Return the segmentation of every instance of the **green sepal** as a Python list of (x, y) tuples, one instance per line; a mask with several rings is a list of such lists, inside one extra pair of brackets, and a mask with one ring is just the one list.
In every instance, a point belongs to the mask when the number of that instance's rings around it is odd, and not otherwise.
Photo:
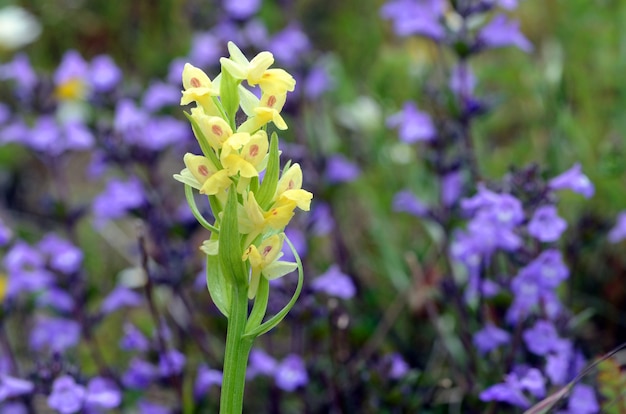
[(282, 321), (295, 304), (301, 292), (304, 278), (301, 260), (296, 250), (290, 241), (285, 235), (285, 240), (288, 244), (296, 260), (298, 267), (298, 281), (296, 289), (290, 301), (286, 304), (284, 308), (271, 318), (264, 323), (256, 327), (251, 327), (251, 330), (246, 329), (243, 337), (251, 337), (255, 338), (271, 330)]
[(206, 277), (208, 290), (213, 301), (221, 313), (228, 318), (232, 297), (232, 285), (228, 279), (224, 277), (224, 274), (221, 269), (218, 256), (207, 255), (207, 272)]
[(233, 131), (236, 130), (235, 116), (239, 108), (239, 99), (238, 86), (241, 81), (236, 79), (226, 70), (222, 71), (222, 76), (220, 84), (220, 97), (222, 105), (227, 116), (227, 119)]
[(220, 229), (218, 255), (221, 269), (227, 279), (238, 286), (241, 290), (243, 288), (247, 289), (248, 283), (248, 276), (247, 267), (242, 259), (243, 253), (241, 245), (241, 237), (238, 228), (238, 206), (237, 193), (234, 184), (228, 188), (228, 198), (225, 206)]
[(257, 193), (255, 193), (255, 198), (262, 209), (267, 210), (269, 207), (276, 192), (278, 182), (279, 178), (280, 166), (277, 134), (274, 132), (271, 136), (268, 157), (268, 162), (265, 174), (263, 180)]
[(189, 206), (194, 216), (201, 225), (206, 229), (210, 231), (215, 233), (219, 233), (219, 229), (208, 222), (202, 215), (198, 209), (194, 199), (193, 190), (191, 186), (185, 184), (185, 195)]
[(246, 332), (256, 328), (260, 325), (264, 318), (266, 313), (267, 309), (269, 294), (269, 280), (262, 276), (261, 275), (253, 307), (249, 316), (245, 329)]
[(183, 112), (191, 124), (192, 125), (192, 129), (204, 155), (213, 163), (215, 167), (219, 170), (224, 169), (220, 161), (215, 153), (208, 143), (207, 137), (203, 134), (201, 129), (193, 117), (189, 113)]

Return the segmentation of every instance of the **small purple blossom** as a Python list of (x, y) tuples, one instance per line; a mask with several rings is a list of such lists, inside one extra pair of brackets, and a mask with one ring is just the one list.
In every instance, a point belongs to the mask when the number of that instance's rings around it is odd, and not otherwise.
[(297, 24), (290, 24), (289, 26), (274, 35), (270, 41), (268, 46), (268, 50), (273, 53), (276, 60), (287, 66), (295, 66), (301, 59), (302, 55), (309, 51), (311, 47), (310, 41), (307, 36)]
[(509, 343), (510, 339), (510, 334), (507, 332), (497, 327), (491, 323), (489, 323), (474, 335), (473, 341), (478, 350), (481, 354), (485, 354), (502, 345)]
[(445, 31), (440, 21), (443, 15), (443, 1), (437, 0), (390, 0), (381, 9), (381, 17), (392, 20), (394, 31), (399, 36), (421, 35), (436, 40), (442, 40), (445, 35)]
[(334, 80), (329, 73), (326, 67), (319, 65), (315, 65), (310, 70), (304, 82), (304, 93), (306, 97), (312, 100), (318, 99), (321, 96), (326, 92), (334, 88)]
[(395, 194), (392, 203), (392, 208), (394, 212), (404, 212), (408, 213), (417, 217), (423, 217), (427, 215), (429, 210), (427, 206), (419, 199), (409, 190), (403, 190)]
[(540, 285), (546, 288), (555, 288), (563, 281), (569, 277), (569, 270), (563, 261), (561, 251), (554, 249), (550, 249), (543, 252), (534, 260), (520, 271), (528, 272), (534, 277)]
[(85, 400), (85, 387), (76, 383), (74, 379), (70, 376), (62, 376), (55, 380), (52, 386), (52, 392), (48, 398), (47, 402), (49, 407), (63, 414), (72, 414), (80, 411)]
[(143, 96), (142, 104), (144, 108), (151, 112), (155, 112), (164, 107), (172, 105), (177, 105), (180, 101), (180, 88), (171, 84), (162, 82), (155, 82), (150, 85)]
[(521, 32), (519, 28), (519, 22), (510, 20), (504, 15), (498, 15), (490, 22), (486, 26), (482, 28), (478, 35), (478, 43), (488, 48), (495, 48), (511, 46), (516, 46), (521, 50), (528, 53), (533, 50), (533, 46)]
[(33, 383), (30, 381), (6, 375), (0, 375), (0, 403), (10, 398), (17, 397), (22, 395), (26, 395), (32, 393), (35, 387)]
[(504, 383), (495, 384), (481, 392), (479, 396), (480, 400), (485, 402), (494, 401), (505, 402), (515, 406), (526, 408), (530, 406), (530, 402), (527, 397), (523, 394), (522, 387), (515, 373), (507, 375)]
[(63, 56), (60, 64), (54, 74), (54, 81), (57, 86), (72, 81), (79, 81), (83, 82), (87, 80), (89, 76), (89, 65), (77, 51), (73, 50), (68, 50)]
[(0, 218), (0, 247), (3, 247), (7, 245), (10, 241), (13, 236), (13, 232), (12, 231), (9, 227), (5, 225), (4, 221)]
[(476, 85), (476, 79), (474, 74), (468, 64), (459, 64), (452, 69), (449, 82), (449, 88), (454, 94), (463, 98), (468, 98), (472, 96)]
[(101, 377), (94, 377), (88, 382), (85, 402), (88, 409), (112, 409), (117, 407), (121, 404), (122, 398), (122, 394), (118, 387), (112, 380)]
[(75, 272), (80, 269), (83, 259), (83, 252), (78, 248), (68, 241), (53, 233), (51, 233), (44, 236), (38, 244), (37, 246), (40, 251), (49, 257), (50, 267), (65, 274), (70, 274)]
[(246, 377), (250, 379), (255, 377), (259, 375), (270, 376), (274, 375), (278, 364), (276, 360), (262, 350), (256, 348), (251, 350), (249, 358), (249, 363), (248, 368), (246, 373)]
[(144, 400), (141, 400), (137, 405), (139, 409), (139, 414), (172, 414), (172, 410), (169, 408), (162, 405)]
[(404, 103), (402, 110), (388, 117), (386, 123), (389, 128), (398, 128), (399, 138), (404, 142), (409, 143), (413, 143), (421, 141), (432, 141), (436, 136), (437, 132), (433, 122), (429, 114), (418, 110), (416, 104), (410, 101)]
[(453, 171), (443, 176), (441, 183), (441, 195), (442, 203), (446, 206), (450, 206), (454, 205), (461, 196), (463, 192), (463, 176), (460, 171)]
[(31, 292), (40, 290), (50, 286), (53, 282), (54, 276), (44, 268), (45, 262), (43, 257), (40, 252), (22, 241), (17, 241), (6, 254), (3, 261), (4, 266), (8, 273), (8, 296), (13, 297), (22, 292)]
[(510, 194), (504, 193), (500, 194), (487, 189), (484, 185), (479, 184), (477, 194), (470, 198), (462, 200), (461, 205), (464, 211), (471, 213), (506, 227), (511, 228), (521, 223), (524, 219), (524, 212), (521, 202), (516, 198)]
[(594, 186), (587, 176), (582, 173), (582, 169), (581, 164), (577, 163), (566, 171), (556, 177), (552, 178), (549, 182), (549, 187), (554, 190), (568, 189), (575, 192), (583, 195), (584, 197), (589, 198), (594, 194), (595, 190)]
[(152, 382), (158, 378), (159, 374), (157, 367), (150, 363), (139, 358), (133, 358), (131, 361), (127, 370), (122, 377), (122, 383), (127, 387), (137, 389), (146, 389)]
[(143, 303), (143, 297), (139, 294), (124, 286), (118, 286), (103, 300), (101, 307), (101, 313), (107, 314), (115, 311), (123, 307), (137, 307)]
[(37, 296), (36, 302), (38, 307), (44, 307), (48, 306), (58, 311), (69, 313), (74, 309), (75, 305), (74, 298), (68, 293), (66, 291), (56, 287), (52, 287), (47, 289)]
[[(290, 240), (301, 259), (306, 256), (308, 247), (307, 242), (306, 236), (304, 232), (294, 227), (289, 227), (285, 229), (285, 233), (286, 237)], [(291, 262), (295, 262), (295, 257), (289, 245), (285, 242), (282, 251), (284, 256), (280, 260)]]
[(0, 80), (11, 80), (16, 82), (17, 86), (17, 95), (23, 99), (31, 96), (38, 81), (37, 75), (31, 66), (29, 58), (26, 54), (21, 53), (16, 55), (12, 61), (0, 66)]
[(571, 379), (570, 370), (573, 356), (574, 356), (572, 343), (566, 339), (557, 339), (552, 345), (552, 351), (546, 358), (545, 373), (553, 384), (558, 385), (564, 385)]
[(292, 392), (301, 386), (303, 386), (308, 383), (308, 376), (304, 362), (300, 356), (294, 354), (290, 354), (284, 359), (281, 362), (277, 367), (274, 376), (275, 382), (278, 388), (288, 392)]
[(335, 264), (330, 267), (326, 272), (319, 276), (312, 282), (311, 286), (314, 291), (323, 292), (329, 295), (343, 299), (351, 299), (356, 294), (356, 289), (352, 280), (349, 276), (341, 272), (339, 266)]
[(615, 226), (611, 229), (608, 235), (608, 238), (611, 243), (617, 243), (625, 239), (626, 239), (626, 211), (623, 211), (618, 214)]
[(104, 191), (95, 198), (92, 206), (97, 223), (108, 219), (115, 219), (123, 217), (129, 210), (140, 207), (144, 202), (144, 195), (143, 188), (139, 180), (135, 178), (131, 178), (125, 181), (115, 179), (108, 182)]
[(544, 356), (553, 350), (555, 343), (559, 338), (558, 334), (552, 322), (540, 320), (531, 328), (524, 331), (523, 336), (524, 340), (529, 351), (537, 355)]
[(334, 183), (344, 183), (354, 181), (359, 177), (361, 173), (359, 168), (356, 164), (339, 154), (334, 154), (328, 158), (327, 162), (325, 175), (329, 182)]
[(97, 92), (108, 92), (115, 88), (122, 78), (122, 72), (111, 57), (107, 55), (98, 55), (92, 59), (89, 78), (92, 88)]
[(120, 348), (127, 351), (137, 351), (144, 352), (148, 350), (149, 346), (149, 342), (145, 335), (131, 323), (124, 323), (124, 334), (120, 341)]
[(528, 225), (528, 231), (530, 235), (542, 242), (553, 242), (558, 240), (567, 227), (567, 222), (559, 216), (556, 207), (552, 205), (538, 207)]
[(394, 353), (389, 357), (391, 365), (388, 375), (390, 379), (400, 379), (404, 377), (410, 370), (410, 368), (406, 361), (403, 359), (401, 355), (397, 353)]
[(201, 365), (198, 369), (196, 380), (194, 386), (194, 397), (199, 400), (206, 393), (211, 389), (214, 385), (221, 386), (223, 378), (223, 374), (221, 371), (208, 368), (206, 365)]
[(310, 215), (311, 227), (311, 232), (317, 236), (321, 236), (329, 234), (335, 227), (335, 223), (330, 206), (326, 203), (316, 203), (313, 207), (312, 211)]
[(233, 18), (242, 20), (246, 19), (250, 17), (258, 11), (261, 5), (261, 0), (223, 0), (222, 4), (227, 13)]
[(29, 344), (33, 350), (38, 351), (47, 348), (52, 352), (62, 352), (68, 348), (77, 345), (80, 339), (81, 329), (79, 323), (73, 320), (64, 318), (40, 316), (36, 321), (34, 326), (31, 331), (30, 335)]
[(594, 414), (600, 412), (600, 407), (594, 390), (591, 386), (583, 384), (575, 384), (571, 391), (568, 402), (568, 414)]
[(186, 357), (180, 352), (174, 349), (172, 349), (161, 355), (159, 359), (159, 371), (162, 377), (166, 377), (180, 374), (185, 366), (186, 361)]

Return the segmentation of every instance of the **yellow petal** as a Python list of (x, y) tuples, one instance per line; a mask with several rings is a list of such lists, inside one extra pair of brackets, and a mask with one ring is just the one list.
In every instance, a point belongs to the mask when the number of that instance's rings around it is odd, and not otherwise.
[(186, 166), (191, 173), (194, 177), (200, 184), (204, 184), (217, 170), (215, 166), (211, 162), (209, 159), (203, 156), (186, 153), (183, 159)]
[(209, 177), (204, 183), (202, 187), (199, 192), (202, 194), (211, 195), (216, 195), (221, 193), (225, 191), (232, 183), (226, 170), (220, 170)]
[(289, 73), (282, 69), (268, 69), (263, 74), (259, 81), (259, 85), (264, 93), (271, 93), (278, 94), (294, 91), (296, 82), (294, 78)]
[(295, 189), (293, 190), (287, 190), (282, 193), (281, 197), (287, 199), (296, 203), (297, 207), (304, 211), (310, 211), (310, 204), (313, 197), (312, 193), (308, 191), (300, 189)]

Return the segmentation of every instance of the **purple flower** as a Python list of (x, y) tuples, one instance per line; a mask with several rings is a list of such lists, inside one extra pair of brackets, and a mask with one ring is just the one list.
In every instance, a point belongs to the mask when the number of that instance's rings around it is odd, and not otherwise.
[(332, 183), (344, 183), (356, 180), (360, 175), (360, 170), (356, 164), (350, 161), (340, 154), (336, 154), (328, 157), (326, 168), (326, 178)]
[(443, 12), (444, 3), (440, 0), (390, 0), (381, 9), (381, 14), (383, 18), (392, 20), (395, 33), (399, 36), (421, 35), (437, 40), (443, 39), (445, 35), (445, 31), (440, 22)]
[(124, 323), (124, 335), (120, 341), (120, 348), (127, 351), (137, 351), (144, 352), (148, 350), (149, 346), (149, 342), (148, 340), (139, 329), (136, 328), (133, 324), (129, 323)]
[(139, 294), (123, 286), (118, 286), (105, 298), (101, 305), (101, 311), (104, 315), (115, 311), (123, 307), (136, 307), (142, 304), (144, 298)]
[(154, 112), (166, 106), (179, 104), (180, 98), (180, 88), (169, 83), (155, 82), (150, 85), (143, 97), (142, 104), (144, 108), (151, 112)]
[(110, 409), (118, 407), (122, 400), (122, 394), (118, 387), (112, 380), (101, 377), (95, 377), (90, 380), (87, 386), (86, 403), (87, 408), (92, 409)]
[(4, 404), (1, 406), (3, 414), (27, 414), (30, 412), (29, 411), (24, 404), (18, 401), (11, 401), (13, 402), (8, 402)]
[(146, 389), (156, 378), (157, 380), (159, 374), (157, 368), (152, 364), (144, 360), (137, 358), (133, 358), (130, 363), (127, 371), (122, 375), (122, 383), (127, 387), (137, 389)]
[(311, 47), (310, 42), (306, 34), (302, 31), (298, 25), (290, 24), (289, 26), (274, 35), (268, 46), (268, 50), (273, 53), (276, 59), (283, 64), (289, 66), (294, 66), (299, 62), (303, 54), (309, 51)]
[(89, 80), (93, 89), (98, 92), (107, 92), (112, 90), (122, 80), (122, 72), (111, 57), (107, 55), (98, 55), (92, 59), (91, 64)]
[(75, 302), (72, 296), (65, 291), (59, 288), (51, 287), (42, 292), (36, 299), (37, 306), (42, 307), (49, 306), (53, 308), (58, 311), (69, 313), (73, 310), (75, 306)]
[(17, 93), (22, 99), (32, 95), (34, 89), (38, 82), (37, 76), (30, 63), (28, 56), (22, 53), (16, 55), (12, 61), (6, 64), (0, 66), (0, 80), (10, 80), (15, 81), (18, 87)]
[(555, 343), (559, 338), (558, 334), (552, 322), (540, 320), (531, 328), (524, 331), (523, 336), (524, 340), (529, 351), (537, 355), (544, 356), (553, 350)]
[[(285, 229), (285, 233), (286, 237), (290, 240), (299, 256), (302, 258), (306, 255), (308, 247), (305, 233), (298, 229), (294, 227), (290, 227)], [(284, 255), (280, 260), (291, 262), (295, 262), (295, 258), (291, 249), (289, 245), (285, 241), (282, 251)]]
[(161, 355), (159, 359), (159, 371), (162, 377), (167, 377), (177, 375), (181, 373), (184, 367), (186, 362), (186, 358), (183, 354), (176, 350), (172, 349)]
[(510, 334), (507, 332), (497, 327), (491, 323), (489, 323), (474, 335), (473, 341), (478, 350), (481, 354), (485, 354), (502, 345), (509, 343), (510, 339)]
[(304, 93), (309, 99), (313, 100), (317, 99), (326, 92), (334, 88), (334, 81), (324, 66), (320, 65), (315, 65), (310, 70), (304, 82)]
[(196, 380), (194, 386), (194, 397), (199, 400), (203, 395), (209, 391), (212, 386), (216, 385), (221, 387), (223, 376), (222, 372), (218, 370), (209, 369), (206, 365), (201, 365), (198, 369)]
[(556, 207), (552, 205), (538, 207), (528, 225), (528, 231), (530, 235), (542, 242), (553, 242), (558, 240), (567, 227), (566, 221), (560, 217), (558, 215)]
[(594, 195), (595, 189), (593, 183), (589, 180), (587, 176), (582, 173), (581, 165), (577, 163), (566, 171), (549, 181), (549, 187), (555, 190), (569, 189), (570, 190), (583, 195), (584, 197), (589, 198)]
[(530, 402), (527, 397), (523, 393), (523, 388), (516, 374), (512, 373), (506, 376), (504, 383), (496, 384), (484, 390), (479, 396), (480, 400), (485, 402), (494, 401), (505, 402), (519, 407), (526, 408), (530, 406)]
[(417, 217), (423, 217), (427, 215), (428, 211), (428, 207), (420, 200), (409, 190), (403, 190), (395, 194), (392, 204), (392, 208), (394, 212), (404, 212), (408, 213)]
[(389, 378), (394, 379), (400, 379), (406, 375), (409, 372), (410, 368), (409, 366), (399, 353), (393, 353), (390, 357), (391, 366), (388, 374)]
[(544, 398), (546, 390), (545, 387), (545, 379), (539, 370), (535, 368), (531, 368), (527, 371), (525, 376), (521, 378), (520, 382), (520, 386), (524, 389), (528, 391), (537, 398)]
[(319, 276), (312, 282), (311, 286), (314, 291), (320, 291), (332, 296), (344, 299), (351, 299), (356, 294), (356, 289), (352, 280), (349, 276), (341, 272), (339, 266), (335, 264), (330, 267), (325, 273)]
[(13, 297), (22, 292), (31, 292), (43, 289), (48, 287), (53, 283), (54, 276), (44, 268), (45, 262), (41, 254), (23, 241), (17, 241), (4, 257), (3, 263), (8, 273), (8, 296)]
[(51, 233), (43, 237), (41, 241), (37, 244), (38, 249), (49, 257), (50, 265), (53, 269), (57, 270), (65, 274), (70, 274), (79, 270), (82, 264), (83, 256), (83, 252), (67, 240), (61, 238), (55, 234)]
[(527, 272), (535, 278), (540, 286), (550, 289), (556, 288), (560, 283), (569, 277), (569, 270), (562, 260), (561, 252), (555, 249), (550, 249), (543, 252), (532, 262), (519, 272)]
[(611, 243), (618, 243), (626, 238), (626, 211), (623, 211), (618, 214), (617, 219), (615, 226), (611, 229), (609, 233), (608, 238)]
[[(200, 32), (193, 35), (189, 56), (189, 60), (194, 66), (201, 67), (209, 66), (218, 61), (222, 54), (222, 47), (220, 39), (210, 32)], [(177, 104), (180, 99), (180, 92), (179, 90)], [(235, 2), (227, 2), (230, 3), (237, 3)]]
[(10, 241), (13, 235), (12, 231), (9, 227), (5, 225), (4, 221), (0, 218), (0, 247), (3, 247), (7, 245)]
[(87, 63), (77, 51), (73, 50), (68, 50), (63, 56), (60, 64), (54, 74), (54, 81), (56, 85), (61, 85), (71, 81), (80, 80), (78, 81), (83, 81), (89, 77), (89, 67)]
[(489, 221), (495, 221), (495, 223), (511, 228), (521, 223), (524, 219), (524, 214), (521, 202), (513, 196), (507, 193), (499, 194), (487, 189), (484, 185), (479, 184), (477, 194), (470, 198), (462, 200), (461, 205), (464, 210), (469, 213), (474, 212), (477, 216), (481, 216)]
[(122, 135), (125, 141), (131, 144), (135, 144), (144, 140), (144, 128), (149, 122), (149, 115), (144, 111), (136, 106), (136, 105), (131, 99), (121, 99), (117, 104), (115, 109), (114, 124), (114, 130)]
[(412, 143), (422, 141), (429, 141), (434, 139), (437, 133), (433, 122), (428, 114), (418, 110), (416, 104), (410, 101), (404, 103), (402, 110), (388, 117), (386, 123), (389, 128), (397, 128), (401, 140), (407, 143)]
[(453, 171), (443, 176), (441, 183), (441, 195), (442, 201), (445, 206), (452, 206), (459, 198), (462, 194), (463, 190), (463, 177), (460, 171)]
[(3, 124), (7, 123), (11, 116), (11, 111), (8, 105), (4, 104), (5, 103), (0, 103), (0, 126)]
[(465, 64), (459, 64), (453, 68), (451, 74), (449, 82), (449, 87), (454, 94), (463, 98), (468, 98), (472, 96), (476, 85), (476, 79), (469, 65)]
[(261, 0), (223, 0), (222, 4), (227, 13), (233, 18), (241, 20), (247, 19), (254, 14), (259, 10), (261, 4)]
[(257, 49), (267, 49), (268, 37), (268, 33), (267, 28), (262, 20), (258, 18), (253, 18), (245, 23), (242, 29), (244, 36), (249, 44)]
[(185, 143), (190, 138), (188, 125), (186, 123), (169, 116), (153, 117), (146, 126), (140, 140), (133, 143), (147, 150), (158, 151), (162, 150), (168, 146), (179, 143)]
[(576, 384), (572, 389), (568, 402), (568, 414), (594, 414), (600, 412), (600, 407), (598, 403), (595, 391), (591, 386), (583, 384)]
[(177, 85), (182, 87), (182, 74), (184, 66), (187, 62), (187, 59), (183, 58), (177, 58), (172, 61), (169, 66), (168, 69), (167, 81), (173, 85)]
[(572, 344), (569, 340), (563, 339), (557, 339), (552, 345), (553, 351), (546, 358), (545, 373), (554, 385), (565, 385), (570, 379), (571, 381), (570, 371), (573, 354)]
[(533, 46), (523, 34), (519, 31), (519, 22), (508, 20), (505, 15), (497, 15), (492, 21), (482, 28), (478, 35), (478, 43), (488, 48), (495, 48), (511, 46), (515, 46), (527, 53), (533, 51)]
[(80, 325), (76, 321), (64, 318), (39, 316), (30, 334), (29, 345), (33, 350), (38, 351), (47, 348), (52, 352), (62, 352), (66, 349), (77, 345), (80, 339), (81, 331)]
[(61, 147), (65, 150), (81, 151), (93, 148), (95, 141), (95, 139), (92, 133), (83, 123), (75, 121), (65, 123), (62, 127), (63, 139)]
[(314, 206), (310, 215), (312, 233), (317, 236), (321, 236), (329, 234), (335, 227), (335, 223), (330, 206), (326, 203), (316, 203)]
[(308, 383), (308, 376), (304, 362), (300, 356), (294, 354), (290, 354), (284, 359), (281, 362), (277, 367), (274, 376), (275, 382), (278, 388), (288, 392), (292, 392), (299, 387)]
[(259, 375), (270, 376), (274, 375), (277, 368), (277, 361), (269, 355), (263, 351), (256, 348), (251, 350), (249, 360), (249, 365), (246, 374), (247, 378), (251, 379)]
[(144, 194), (143, 189), (139, 180), (131, 177), (128, 181), (114, 180), (109, 181), (104, 191), (95, 198), (92, 206), (96, 221), (103, 221), (107, 219), (115, 219), (123, 217), (129, 210), (140, 207), (144, 202)]
[(171, 414), (172, 410), (159, 404), (153, 403), (148, 401), (142, 400), (138, 404), (140, 414)]
[(6, 375), (0, 375), (0, 402), (2, 402), (10, 398), (11, 398), (32, 393), (34, 389), (34, 384), (30, 381)]
[(82, 385), (76, 384), (75, 380), (70, 376), (57, 377), (52, 386), (52, 391), (47, 401), (49, 407), (63, 414), (70, 414), (78, 412), (82, 408), (85, 398), (86, 390)]

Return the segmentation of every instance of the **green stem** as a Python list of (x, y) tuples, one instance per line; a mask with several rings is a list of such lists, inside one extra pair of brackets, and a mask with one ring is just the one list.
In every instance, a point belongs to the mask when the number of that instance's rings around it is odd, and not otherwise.
[(252, 346), (253, 337), (243, 337), (248, 315), (248, 305), (247, 290), (235, 283), (232, 286), (232, 298), (228, 320), (225, 357), (224, 361), (223, 380), (220, 403), (220, 414), (242, 414), (246, 370), (249, 353)]

